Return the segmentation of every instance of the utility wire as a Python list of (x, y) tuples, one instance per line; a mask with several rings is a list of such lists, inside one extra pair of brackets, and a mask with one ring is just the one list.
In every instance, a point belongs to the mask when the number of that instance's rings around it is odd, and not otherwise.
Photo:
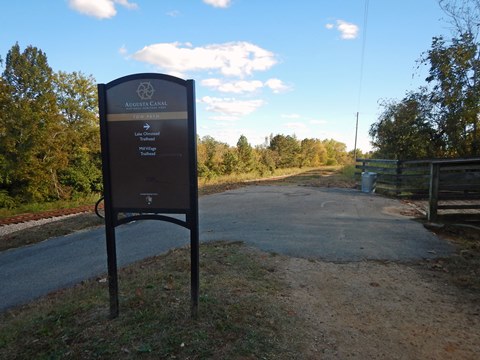
[(358, 130), (359, 112), (362, 90), (363, 78), (364, 68), (364, 64), (365, 52), (367, 36), (368, 14), (369, 4), (369, 0), (365, 0), (364, 12), (363, 27), (363, 33), (361, 53), (360, 68), (360, 73), (359, 86), (357, 103), (356, 122), (355, 135), (354, 156), (355, 162), (357, 157), (357, 142)]
[(357, 112), (359, 111), (362, 91), (363, 79), (364, 70), (365, 54), (366, 45), (367, 37), (368, 17), (369, 7), (369, 0), (365, 0), (364, 12), (363, 27), (363, 34), (361, 51), (360, 68), (359, 90), (358, 93)]

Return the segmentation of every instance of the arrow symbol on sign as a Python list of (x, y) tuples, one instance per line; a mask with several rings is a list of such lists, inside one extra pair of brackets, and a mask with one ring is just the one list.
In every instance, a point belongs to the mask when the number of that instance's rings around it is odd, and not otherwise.
[(143, 127), (145, 131), (146, 130), (149, 130), (150, 126), (148, 123), (145, 123)]

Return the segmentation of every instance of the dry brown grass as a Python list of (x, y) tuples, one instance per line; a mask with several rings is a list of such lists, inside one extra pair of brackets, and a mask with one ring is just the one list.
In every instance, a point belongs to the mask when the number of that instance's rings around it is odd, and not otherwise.
[(198, 320), (190, 318), (190, 279), (189, 248), (178, 249), (161, 256), (151, 258), (123, 269), (119, 272), (120, 294), (120, 316), (114, 320), (108, 320), (108, 294), (106, 282), (101, 278), (85, 282), (75, 288), (63, 290), (31, 304), (0, 315), (0, 359), (93, 359), (97, 358), (118, 359), (135, 359), (139, 357), (150, 359), (291, 359), (303, 351), (302, 323), (289, 306), (278, 301), (285, 286), (275, 273), (277, 256), (261, 253), (237, 243), (220, 243), (201, 245), (201, 291)]

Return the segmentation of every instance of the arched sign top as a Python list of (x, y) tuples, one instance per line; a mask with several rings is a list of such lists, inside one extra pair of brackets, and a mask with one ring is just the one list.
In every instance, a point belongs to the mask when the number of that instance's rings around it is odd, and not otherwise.
[(186, 82), (193, 80), (186, 80), (173, 76), (165, 74), (155, 73), (136, 73), (138, 74), (133, 74), (121, 77), (114, 80), (106, 84), (107, 89), (114, 86), (118, 85), (118, 84), (134, 80), (149, 79), (156, 79), (168, 81), (174, 83), (185, 86)]
[[(137, 74), (126, 76), (106, 84), (107, 106), (106, 110), (109, 118), (106, 120), (111, 120), (112, 114), (124, 114), (125, 119), (129, 118), (128, 114), (149, 113), (168, 113), (178, 118), (180, 116), (187, 117), (188, 105), (187, 95), (188, 87), (192, 84), (193, 80), (183, 80), (169, 75), (145, 73), (147, 74)], [(163, 114), (162, 117), (169, 117)]]

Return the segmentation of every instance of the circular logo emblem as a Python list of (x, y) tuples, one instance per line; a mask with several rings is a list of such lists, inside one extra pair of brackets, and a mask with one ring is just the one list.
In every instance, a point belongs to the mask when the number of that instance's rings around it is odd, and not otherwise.
[(141, 100), (149, 100), (152, 98), (155, 91), (154, 87), (152, 86), (150, 82), (141, 82), (138, 87), (136, 91)]

